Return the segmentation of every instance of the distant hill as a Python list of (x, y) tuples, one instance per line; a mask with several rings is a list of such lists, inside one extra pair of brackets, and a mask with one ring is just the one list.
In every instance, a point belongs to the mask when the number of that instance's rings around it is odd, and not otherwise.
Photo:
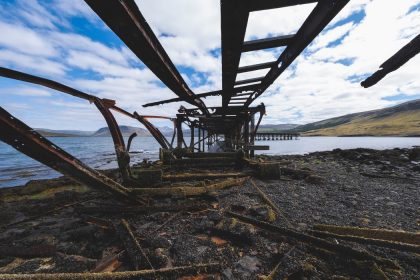
[(263, 125), (260, 125), (258, 129), (258, 132), (278, 132), (291, 130), (299, 126), (298, 124), (267, 124)]
[[(137, 136), (150, 136), (150, 134), (146, 129), (138, 127), (124, 126), (119, 126), (122, 134), (124, 135), (122, 136), (129, 136), (133, 133), (137, 133)], [(111, 136), (110, 132), (108, 127), (104, 127), (99, 129), (90, 136), (99, 137), (107, 137)]]
[(46, 137), (83, 137), (90, 136), (95, 132), (91, 131), (87, 131), (69, 130), (56, 130), (40, 128), (35, 128), (35, 130), (43, 136)]
[(303, 135), (312, 136), (318, 135), (321, 136), (382, 136), (420, 136), (420, 99), (412, 101), (406, 102), (392, 107), (381, 109), (345, 115), (296, 127), (297, 131), (303, 132)]

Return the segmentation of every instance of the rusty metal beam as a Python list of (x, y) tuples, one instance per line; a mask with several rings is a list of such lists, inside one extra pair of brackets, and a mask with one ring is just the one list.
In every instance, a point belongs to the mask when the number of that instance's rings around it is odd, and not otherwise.
[(172, 62), (133, 0), (84, 0), (92, 9), (108, 26), (133, 52), (161, 81), (184, 101), (196, 106), (207, 113), (206, 106), (190, 89)]
[(291, 43), (296, 35), (283, 35), (281, 36), (274, 37), (268, 38), (249, 41), (244, 42), (242, 46), (242, 52), (246, 52), (259, 50), (278, 47), (285, 46)]
[(233, 84), (235, 85), (239, 85), (253, 83), (262, 81), (264, 78), (264, 76), (260, 77), (253, 78), (237, 81)]
[(130, 159), (125, 147), (124, 139), (117, 123), (109, 108), (115, 105), (115, 101), (107, 99), (101, 99), (97, 97), (80, 91), (70, 87), (54, 81), (40, 77), (2, 67), (0, 67), (0, 76), (13, 79), (44, 86), (73, 96), (87, 100), (92, 103), (94, 103), (97, 108), (103, 116), (109, 129), (113, 140), (119, 168), (123, 179), (125, 183), (129, 182), (130, 169), (129, 164)]
[(222, 86), (223, 90), (222, 103), (222, 107), (227, 107), (230, 99), (233, 94), (233, 89), (236, 78), (239, 63), (241, 54), (242, 44), (244, 40), (246, 28), (247, 27), (249, 12), (249, 1), (235, 0), (221, 0), (221, 32), (222, 72)]
[(133, 201), (137, 200), (130, 194), (130, 190), (97, 171), (89, 167), (48, 140), (31, 128), (16, 118), (0, 107), (0, 139), (17, 150), (61, 173), (68, 176), (81, 183), (102, 191), (107, 191), (121, 198), (127, 199)]
[[(180, 98), (174, 98), (170, 99), (161, 101), (153, 102), (142, 105), (143, 107), (147, 107), (160, 105), (174, 102), (178, 102), (185, 101)], [(201, 97), (216, 96), (222, 94), (222, 91), (220, 90), (216, 91), (214, 91), (198, 94), (196, 94), (196, 96), (201, 98)]]
[(373, 86), (388, 74), (398, 69), (399, 68), (420, 52), (420, 33), (406, 45), (386, 61), (380, 65), (380, 70), (377, 71), (360, 83), (365, 88)]
[[(171, 99), (155, 102), (144, 104), (143, 107), (147, 107), (160, 105), (175, 102), (179, 102), (184, 101), (180, 98), (174, 98), (172, 99)], [(216, 90), (216, 91), (207, 92), (195, 95), (198, 97), (203, 97), (223, 95), (223, 91), (221, 90)], [(234, 88), (232, 92), (235, 93), (256, 89), (256, 87), (255, 85), (252, 85), (248, 86), (238, 87)]]
[(73, 96), (85, 99), (93, 103), (96, 97), (85, 93), (75, 89), (54, 81), (40, 77), (17, 71), (2, 67), (0, 67), (0, 76), (8, 78), (22, 81), (30, 83), (35, 84), (41, 85), (61, 92), (69, 94)]
[(270, 68), (277, 63), (275, 62), (277, 61), (273, 61), (273, 62), (260, 63), (258, 64), (250, 65), (239, 67), (237, 72), (239, 73), (255, 71), (256, 70), (258, 70)]
[(160, 131), (159, 129), (155, 127), (152, 123), (147, 120), (148, 118), (152, 118), (167, 119), (173, 121), (173, 119), (168, 117), (160, 116), (148, 116), (140, 115), (136, 112), (132, 113), (130, 113), (123, 109), (116, 106), (112, 106), (111, 109), (129, 117), (137, 120), (145, 126), (145, 127), (151, 134), (155, 139), (161, 146), (163, 148), (167, 149), (171, 146), (170, 144)]
[(269, 9), (282, 8), (290, 6), (306, 4), (317, 2), (317, 0), (260, 0), (256, 1), (252, 0), (247, 0), (250, 2), (249, 7), (250, 11), (257, 11)]
[(298, 31), (294, 38), (292, 43), (290, 43), (282, 53), (277, 61), (277, 64), (273, 66), (262, 81), (261, 86), (256, 92), (257, 92), (253, 97), (248, 100), (245, 106), (248, 106), (257, 98), (281, 75), (299, 55), (313, 40), (342, 9), (350, 0), (320, 0)]

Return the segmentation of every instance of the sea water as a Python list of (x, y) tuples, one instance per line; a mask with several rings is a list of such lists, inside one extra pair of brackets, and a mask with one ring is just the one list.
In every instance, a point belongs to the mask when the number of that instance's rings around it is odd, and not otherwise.
[[(282, 154), (303, 154), (318, 151), (328, 151), (337, 148), (343, 149), (364, 148), (379, 149), (402, 148), (408, 148), (414, 146), (420, 146), (420, 138), (416, 137), (301, 137), (297, 140), (277, 141), (258, 141), (255, 145), (270, 145), (270, 151), (258, 151), (257, 154), (281, 155)], [(5, 143), (0, 142), (0, 187), (5, 187), (22, 185), (30, 180), (37, 179), (43, 179), (59, 177), (61, 174), (38, 162), (24, 155)], [(58, 146), (76, 157), (86, 164), (94, 168), (101, 169), (115, 168), (117, 165), (112, 137), (51, 137), (48, 139)], [(143, 161), (145, 159), (154, 160), (158, 159), (159, 151), (159, 144), (155, 141), (153, 137), (138, 137), (133, 140), (131, 148), (131, 164)]]

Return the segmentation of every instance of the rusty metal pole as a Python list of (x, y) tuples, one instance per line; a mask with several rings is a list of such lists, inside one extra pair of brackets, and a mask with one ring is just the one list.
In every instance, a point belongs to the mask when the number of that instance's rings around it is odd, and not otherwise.
[(177, 148), (182, 148), (183, 138), (182, 125), (182, 121), (180, 117), (180, 115), (177, 115), (176, 123), (177, 137)]
[(190, 141), (190, 148), (191, 152), (195, 153), (194, 152), (194, 132), (195, 128), (193, 124), (190, 127), (191, 132)]
[(117, 122), (116, 121), (109, 108), (116, 104), (113, 102), (106, 102), (109, 100), (96, 98), (94, 101), (94, 103), (105, 119), (108, 126), (114, 143), (119, 169), (124, 183), (130, 183), (130, 165), (129, 167), (130, 158), (125, 146), (124, 140), (121, 132)]
[(0, 107), (0, 139), (22, 153), (38, 161), (63, 174), (68, 176), (81, 183), (102, 191), (107, 191), (119, 197), (127, 200), (136, 201), (136, 198), (131, 195), (130, 190), (121, 185), (110, 178), (84, 164), (79, 160), (66, 152), (25, 124)]
[[(255, 144), (255, 131), (254, 133), (255, 127), (255, 114), (252, 114), (251, 119), (251, 129), (250, 127), (251, 134), (251, 139), (250, 143), (253, 147)], [(253, 148), (251, 151), (250, 149), (250, 156), (253, 157), (255, 156), (255, 152)]]

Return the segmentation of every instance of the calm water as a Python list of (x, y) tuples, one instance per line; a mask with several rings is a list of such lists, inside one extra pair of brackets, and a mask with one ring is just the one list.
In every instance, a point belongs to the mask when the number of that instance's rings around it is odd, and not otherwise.
[[(258, 154), (303, 154), (318, 151), (326, 151), (338, 148), (344, 149), (361, 148), (384, 149), (397, 147), (402, 148), (411, 147), (416, 145), (420, 145), (420, 138), (392, 137), (303, 137), (298, 140), (280, 141), (259, 141), (255, 144), (262, 145), (270, 145), (270, 151), (259, 151)], [(25, 184), (28, 180), (51, 178), (60, 176), (60, 174), (18, 152), (3, 142), (0, 142), (0, 187), (12, 186)], [(103, 169), (113, 168), (117, 166), (114, 153), (112, 139), (109, 137), (54, 137), (49, 139), (57, 145), (67, 151), (81, 160), (85, 163), (94, 168)], [(139, 162), (146, 158), (153, 160), (158, 159), (159, 144), (151, 137), (138, 137), (133, 140), (131, 151), (136, 152), (131, 154), (131, 163)]]

